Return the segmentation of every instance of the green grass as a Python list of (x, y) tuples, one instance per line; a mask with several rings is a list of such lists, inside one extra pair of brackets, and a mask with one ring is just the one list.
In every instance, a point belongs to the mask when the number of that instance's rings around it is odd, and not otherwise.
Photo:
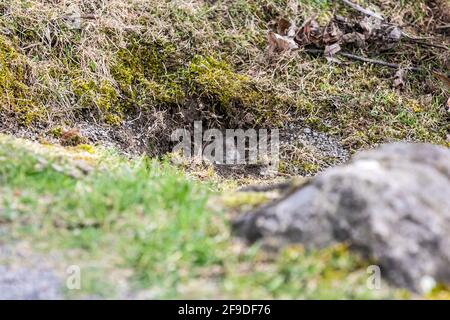
[[(133, 292), (146, 292), (153, 298), (363, 298), (393, 297), (394, 292), (386, 287), (384, 291), (371, 291), (366, 288), (366, 264), (341, 246), (308, 253), (300, 246), (291, 246), (277, 254), (271, 254), (259, 248), (259, 244), (248, 247), (232, 238), (228, 224), (228, 212), (222, 207), (217, 207), (218, 186), (193, 181), (175, 167), (146, 158), (127, 160), (111, 151), (98, 149), (92, 154), (81, 149), (46, 146), (0, 135), (0, 232), (7, 235), (3, 242), (25, 241), (31, 243), (33, 248), (44, 255), (57, 253), (59, 257), (55, 265), (60, 271), (73, 264), (80, 265), (82, 272), (82, 289), (78, 291), (65, 290), (68, 298), (92, 296), (108, 298), (120, 297), (119, 284), (125, 282)], [(90, 168), (87, 176), (80, 171), (80, 161)]]
[[(448, 145), (449, 120), (445, 105), (449, 93), (437, 80), (425, 73), (407, 75), (404, 91), (398, 93), (393, 87), (394, 71), (382, 67), (357, 63), (336, 65), (301, 52), (268, 59), (266, 35), (274, 19), (284, 17), (301, 22), (315, 14), (322, 25), (335, 13), (347, 16), (356, 12), (339, 2), (327, 0), (238, 0), (177, 2), (173, 1), (109, 1), (106, 8), (102, 1), (80, 2), (80, 9), (85, 13), (96, 13), (96, 18), (83, 21), (81, 30), (70, 26), (62, 17), (69, 13), (64, 3), (47, 3), (35, 0), (8, 0), (0, 5), (0, 29), (6, 30), (0, 37), (0, 130), (10, 132), (25, 126), (46, 140), (49, 134), (66, 146), (85, 142), (78, 134), (62, 139), (61, 134), (67, 129), (78, 127), (80, 121), (127, 129), (126, 120), (137, 119), (154, 125), (150, 135), (141, 137), (152, 145), (172, 130), (172, 124), (191, 125), (191, 113), (208, 125), (224, 128), (266, 126), (279, 127), (302, 119), (301, 124), (334, 136), (351, 152), (391, 140), (413, 140)], [(8, 241), (27, 241), (44, 254), (56, 252), (61, 256), (55, 264), (63, 273), (66, 266), (76, 263), (82, 267), (82, 290), (65, 292), (71, 298), (87, 296), (120, 297), (123, 283), (135, 292), (147, 292), (149, 296), (159, 298), (371, 298), (396, 296), (393, 291), (372, 292), (366, 288), (365, 263), (341, 247), (308, 253), (298, 246), (289, 247), (276, 255), (259, 249), (260, 243), (247, 248), (230, 235), (229, 220), (236, 206), (227, 207), (222, 198), (225, 192), (212, 172), (201, 175), (211, 183), (200, 182), (188, 177), (181, 169), (144, 157), (128, 160), (111, 150), (95, 149), (87, 145), (65, 149), (35, 144), (0, 135), (0, 233)], [(366, 52), (368, 56), (406, 65), (412, 63), (443, 71), (448, 52), (402, 43), (398, 48), (382, 53), (372, 49)], [(373, 1), (387, 17), (403, 16), (412, 26), (405, 29), (408, 33), (426, 36), (429, 15), (422, 1)], [(287, 167), (298, 166), (311, 173), (318, 171), (327, 160), (311, 151), (295, 148), (290, 163), (282, 162)], [(260, 202), (260, 198), (246, 199), (241, 208)], [(159, 155), (161, 150), (145, 150)], [(366, 6), (369, 1), (357, 1)]]

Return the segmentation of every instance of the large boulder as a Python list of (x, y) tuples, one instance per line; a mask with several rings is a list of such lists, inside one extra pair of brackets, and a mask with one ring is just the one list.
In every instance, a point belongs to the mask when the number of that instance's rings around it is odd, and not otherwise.
[(381, 273), (394, 284), (417, 292), (421, 291), (424, 282), (450, 283), (450, 150), (443, 147), (427, 144), (394, 143), (381, 146), (377, 149), (363, 152), (353, 158), (348, 164), (327, 170), (309, 182), (276, 201), (238, 217), (233, 223), (234, 232), (252, 241), (262, 238), (277, 238), (279, 243), (302, 243), (308, 248), (320, 248), (342, 242), (348, 243), (351, 249), (370, 259), (374, 259), (381, 268)]

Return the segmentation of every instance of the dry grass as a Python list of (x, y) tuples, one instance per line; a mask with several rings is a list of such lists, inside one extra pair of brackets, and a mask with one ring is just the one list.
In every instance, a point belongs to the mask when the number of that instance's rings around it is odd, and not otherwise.
[[(390, 140), (418, 140), (445, 144), (448, 131), (448, 114), (443, 106), (447, 96), (446, 89), (434, 78), (426, 74), (409, 74), (403, 92), (396, 91), (391, 83), (395, 71), (376, 66), (353, 63), (332, 66), (324, 60), (300, 52), (282, 55), (269, 61), (266, 52), (266, 33), (275, 18), (282, 16), (301, 21), (316, 13), (320, 22), (327, 21), (335, 11), (344, 15), (355, 14), (349, 8), (331, 1), (284, 0), (222, 1), (103, 1), (64, 1), (8, 0), (0, 4), (0, 39), (8, 39), (15, 51), (23, 57), (30, 72), (24, 84), (42, 107), (38, 114), (34, 108), (27, 115), (2, 112), (5, 120), (0, 126), (1, 131), (14, 132), (25, 126), (37, 136), (60, 126), (76, 127), (82, 123), (130, 130), (148, 142), (143, 147), (153, 149), (153, 154), (169, 150), (167, 140), (172, 128), (189, 125), (194, 120), (203, 119), (208, 126), (224, 127), (283, 126), (287, 123), (305, 124), (338, 137), (349, 150), (355, 150)], [(431, 36), (441, 42), (443, 37), (433, 28), (443, 22), (442, 17), (430, 16), (429, 1), (381, 1), (372, 1), (394, 22), (404, 26), (407, 33)], [(449, 60), (449, 51), (416, 44), (405, 43), (391, 50), (373, 50), (368, 54), (405, 65), (412, 63), (444, 71)], [(79, 26), (75, 18), (81, 16)]]

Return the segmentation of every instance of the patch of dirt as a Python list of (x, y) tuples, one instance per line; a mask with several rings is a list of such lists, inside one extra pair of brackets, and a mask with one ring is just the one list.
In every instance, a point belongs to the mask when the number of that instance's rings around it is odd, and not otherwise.
[(39, 255), (35, 253), (28, 247), (21, 245), (12, 245), (0, 245), (0, 300), (29, 300), (42, 299), (51, 300), (63, 298), (62, 291), (62, 284), (64, 283), (59, 272), (51, 262), (52, 258)]
[(287, 161), (287, 166), (286, 170), (289, 174), (307, 176), (311, 176), (333, 165), (337, 165), (347, 161), (350, 157), (350, 152), (343, 147), (340, 139), (300, 124), (290, 124), (280, 132), (280, 155), (281, 161)]

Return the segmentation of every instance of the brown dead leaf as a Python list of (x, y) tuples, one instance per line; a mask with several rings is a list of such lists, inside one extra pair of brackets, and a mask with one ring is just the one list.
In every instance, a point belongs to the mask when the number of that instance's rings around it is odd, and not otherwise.
[(316, 18), (308, 18), (298, 30), (296, 33), (295, 38), (296, 42), (303, 46), (308, 45), (312, 43), (317, 45), (320, 41), (321, 36), (321, 32), (320, 27), (318, 23), (315, 19)]
[(380, 30), (381, 30), (382, 25), (381, 24), (381, 20), (374, 17), (372, 17), (366, 16), (363, 20), (359, 22), (359, 26), (363, 29), (364, 33), (366, 39), (370, 38), (371, 36), (375, 34)]
[(271, 31), (269, 31), (268, 34), (268, 48), (269, 56), (271, 56), (274, 52), (279, 51), (283, 52), (282, 51), (298, 49), (298, 45), (297, 44), (293, 39), (286, 36), (282, 36), (278, 34)]
[(297, 27), (294, 21), (291, 21), (291, 24), (287, 32), (287, 36), (293, 39), (295, 36), (297, 32)]
[(403, 34), (401, 29), (391, 24), (386, 23), (373, 16), (365, 17), (361, 19), (351, 19), (336, 15), (325, 25), (321, 27), (313, 16), (304, 21), (300, 28), (296, 27), (295, 23), (284, 18), (277, 20), (276, 33), (269, 34), (269, 52), (290, 50), (312, 45), (320, 49), (325, 49), (325, 55), (329, 61), (337, 61), (333, 56), (343, 48), (347, 49), (364, 48), (368, 48), (372, 46), (382, 47), (382, 49), (391, 49), (402, 38)]
[(325, 48), (324, 53), (325, 56), (330, 56), (330, 57), (334, 55), (340, 51), (341, 49), (341, 45), (340, 47), (339, 43), (335, 43), (331, 45), (327, 45)]
[(295, 23), (295, 21), (290, 21), (284, 18), (280, 18), (276, 23), (276, 27), (277, 33), (278, 34), (282, 36), (287, 36), (293, 38), (295, 35), (297, 31), (297, 27)]
[(354, 44), (357, 48), (361, 48), (366, 47), (367, 44), (365, 40), (365, 36), (362, 34), (358, 32), (351, 32), (353, 33), (348, 33), (343, 35), (342, 38), (342, 43), (347, 44)]
[(289, 28), (290, 28), (291, 24), (291, 22), (284, 18), (280, 18), (277, 22), (277, 32), (279, 35), (286, 36)]
[(326, 27), (323, 33), (322, 42), (326, 45), (331, 44), (337, 42), (339, 42), (344, 34), (344, 32), (340, 30), (340, 29), (337, 24), (332, 21), (326, 26)]
[(340, 62), (337, 58), (333, 57), (340, 51), (341, 51), (341, 46), (338, 44), (340, 43), (333, 43), (335, 44), (325, 46), (324, 55), (328, 62)]
[(398, 89), (399, 90), (403, 88), (405, 84), (404, 79), (406, 74), (406, 70), (402, 68), (398, 69), (394, 76), (394, 88)]
[(336, 15), (332, 17), (331, 21), (332, 21), (337, 24), (337, 25), (341, 31), (345, 34), (345, 33), (349, 33), (353, 32), (358, 29), (361, 29), (355, 22), (345, 17), (338, 15)]

